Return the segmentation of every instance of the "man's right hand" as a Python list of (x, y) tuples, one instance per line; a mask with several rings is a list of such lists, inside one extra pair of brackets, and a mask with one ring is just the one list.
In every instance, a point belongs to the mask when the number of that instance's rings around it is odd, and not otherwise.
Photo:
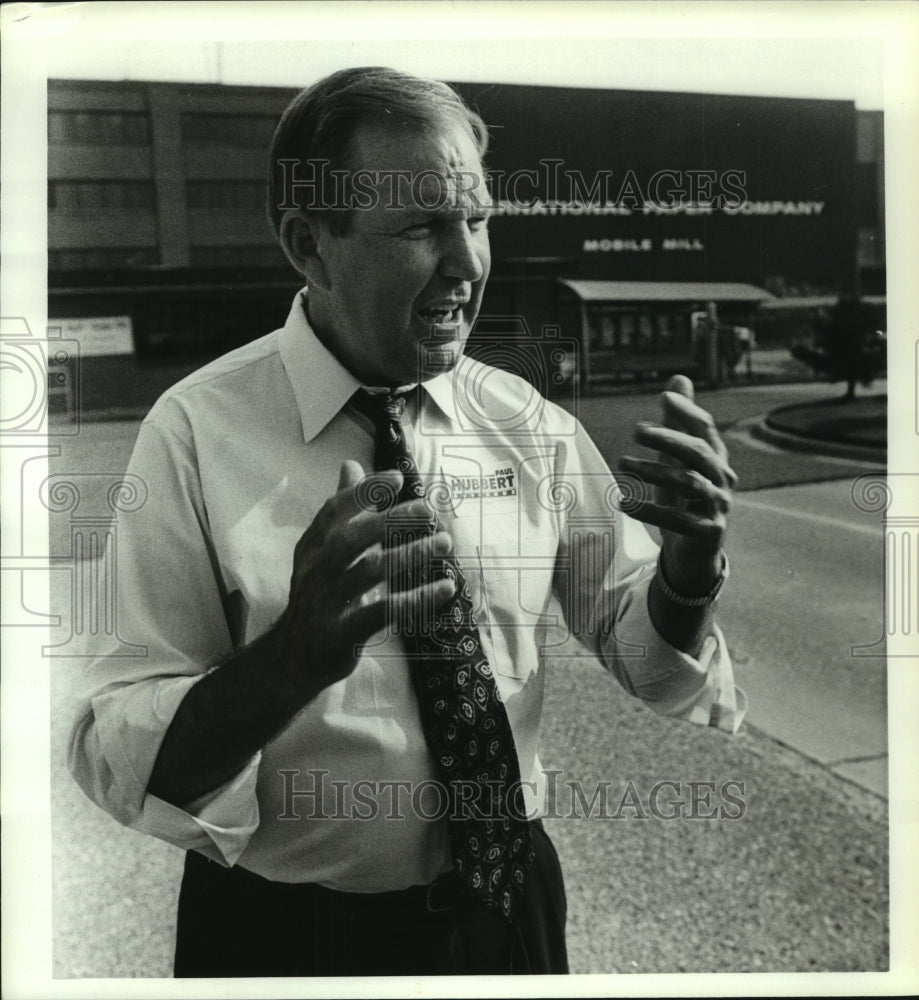
[[(455, 593), (452, 580), (439, 579), (400, 591), (391, 585), (394, 580), (421, 579), (420, 569), (451, 550), (452, 541), (447, 531), (432, 531), (432, 516), (424, 500), (407, 501), (384, 510), (371, 509), (366, 499), (375, 492), (396, 496), (403, 483), (402, 473), (393, 470), (366, 477), (357, 461), (345, 461), (341, 468), (338, 491), (325, 503), (295, 548), (288, 606), (276, 627), (277, 640), (296, 690), (306, 703), (327, 687), (353, 672), (365, 642), (391, 622), (408, 622), (422, 628), (430, 615)], [(383, 548), (394, 518), (400, 527), (410, 526), (416, 539)]]
[[(363, 645), (389, 622), (409, 620), (418, 627), (455, 591), (452, 581), (442, 579), (415, 587), (398, 587), (410, 568), (416, 581), (434, 557), (448, 553), (452, 544), (447, 532), (431, 533), (432, 518), (423, 500), (413, 501), (382, 511), (369, 509), (374, 487), (394, 498), (402, 484), (402, 474), (391, 470), (369, 479), (354, 461), (342, 465), (338, 492), (328, 500), (296, 546), (288, 607), (276, 626), (202, 677), (185, 695), (164, 737), (148, 784), (148, 792), (179, 806), (219, 786), (235, 774), (316, 695), (354, 670)], [(383, 549), (389, 517), (425, 536)]]

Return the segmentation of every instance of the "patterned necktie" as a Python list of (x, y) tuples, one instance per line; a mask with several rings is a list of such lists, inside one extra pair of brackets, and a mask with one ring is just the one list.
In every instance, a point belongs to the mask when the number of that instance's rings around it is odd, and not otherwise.
[[(481, 644), (469, 590), (456, 558), (452, 553), (434, 560), (431, 572), (456, 580), (456, 593), (438, 612), (425, 631), (410, 629), (403, 635), (427, 743), (448, 793), (449, 837), (455, 868), (467, 890), (490, 910), (510, 920), (534, 856), (523, 803), (518, 758), (508, 716)], [(371, 394), (362, 390), (354, 397), (359, 409), (371, 416), (375, 429), (375, 470), (399, 469), (405, 478), (398, 501), (425, 496), (425, 489), (406, 443), (401, 421), (406, 395)]]

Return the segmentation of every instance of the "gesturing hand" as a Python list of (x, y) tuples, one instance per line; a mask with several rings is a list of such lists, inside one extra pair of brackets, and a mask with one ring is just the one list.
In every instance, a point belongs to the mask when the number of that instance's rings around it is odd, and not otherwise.
[(654, 487), (652, 498), (629, 513), (637, 519), (661, 529), (663, 566), (666, 578), (675, 590), (690, 597), (707, 593), (721, 572), (722, 564), (721, 554), (731, 502), (731, 491), (738, 481), (729, 464), (727, 450), (709, 413), (693, 401), (693, 385), (687, 377), (678, 375), (670, 379), (662, 395), (663, 421), (661, 426), (640, 422), (635, 431), (635, 442), (658, 451), (657, 461), (624, 456), (619, 466)]
[[(420, 569), (451, 550), (452, 540), (447, 532), (430, 530), (431, 516), (424, 500), (407, 501), (385, 510), (369, 509), (365, 498), (374, 492), (358, 463), (348, 460), (342, 464), (338, 492), (326, 502), (295, 548), (288, 606), (278, 624), (279, 641), (296, 686), (307, 700), (354, 671), (363, 644), (390, 621), (410, 621), (419, 626), (455, 592), (452, 580), (438, 579), (407, 590), (384, 585), (393, 580), (421, 579)], [(390, 518), (414, 528), (415, 539), (383, 548)], [(402, 474), (394, 470), (373, 475), (372, 482), (378, 491), (396, 495), (402, 484)]]

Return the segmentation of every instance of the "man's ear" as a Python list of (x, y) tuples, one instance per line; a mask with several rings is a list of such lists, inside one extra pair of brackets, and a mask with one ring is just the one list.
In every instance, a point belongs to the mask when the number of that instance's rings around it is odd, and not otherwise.
[(328, 237), (327, 228), (314, 216), (303, 213), (296, 209), (289, 209), (283, 215), (280, 225), (280, 243), (288, 259), (297, 271), (305, 276), (309, 286), (328, 290), (329, 282), (322, 255), (323, 240)]

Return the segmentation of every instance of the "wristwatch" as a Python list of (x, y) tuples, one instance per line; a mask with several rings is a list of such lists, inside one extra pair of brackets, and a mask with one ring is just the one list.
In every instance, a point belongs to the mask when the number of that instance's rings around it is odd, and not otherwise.
[(657, 571), (657, 585), (661, 591), (671, 602), (684, 607), (704, 607), (712, 604), (717, 601), (725, 583), (729, 576), (729, 564), (726, 552), (722, 552), (723, 563), (721, 573), (708, 594), (695, 597), (687, 597), (673, 590), (667, 582), (663, 570), (661, 561), (659, 556)]

